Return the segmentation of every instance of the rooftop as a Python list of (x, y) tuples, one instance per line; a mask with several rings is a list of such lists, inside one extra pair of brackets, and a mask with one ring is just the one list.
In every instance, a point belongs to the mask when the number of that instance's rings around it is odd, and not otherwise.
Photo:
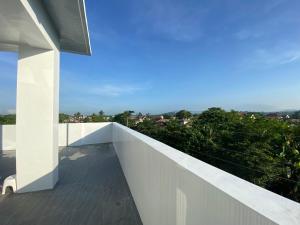
[[(299, 225), (300, 217), (300, 204), (278, 195), (223, 171), (160, 142), (117, 123), (104, 122), (106, 123), (81, 123), (59, 124), (58, 131), (58, 143), (60, 147), (58, 168), (60, 180), (53, 187), (34, 192), (30, 191), (23, 192), (17, 190), (15, 194), (9, 194), (0, 197), (0, 217), (1, 225), (14, 224), (30, 225), (37, 224), (107, 224), (182, 225), (273, 225)], [(0, 147), (3, 151), (0, 160), (0, 177), (4, 178), (14, 173), (21, 150), (17, 148), (17, 156), (15, 160), (16, 138), (17, 126), (12, 125), (8, 126), (0, 126)], [(49, 175), (45, 173), (34, 180), (31, 185), (34, 189)], [(32, 155), (38, 161), (38, 152)], [(38, 148), (42, 153), (45, 148)], [(22, 154), (29, 154), (23, 150)]]
[[(138, 213), (112, 144), (100, 144), (96, 145), (89, 145), (78, 147), (66, 147), (61, 149), (60, 154), (60, 162), (59, 166), (60, 180), (54, 190), (45, 191), (21, 194), (16, 194), (0, 196), (0, 217), (1, 225), (16, 224), (28, 225), (39, 224), (47, 225), (48, 224), (67, 225), (82, 224), (86, 225), (91, 224), (100, 224), (107, 225), (111, 224), (136, 225), (142, 224)], [(0, 156), (0, 177), (5, 177), (11, 174), (15, 174), (15, 151), (8, 151)]]
[(0, 126), (0, 150), (5, 151), (0, 156), (0, 183), (6, 177), (3, 191), (12, 188), (16, 194), (8, 194), (0, 197), (0, 225), (69, 224), (99, 224), (110, 225), (114, 224), (175, 225), (300, 225), (300, 204), (273, 193), (239, 178), (153, 139), (117, 123), (90, 123), (58, 124), (59, 106), (59, 87), (60, 51), (65, 51), (89, 55), (91, 53), (84, 0), (9, 0), (0, 2), (0, 51), (18, 51), (17, 73), (16, 118), (16, 126)]

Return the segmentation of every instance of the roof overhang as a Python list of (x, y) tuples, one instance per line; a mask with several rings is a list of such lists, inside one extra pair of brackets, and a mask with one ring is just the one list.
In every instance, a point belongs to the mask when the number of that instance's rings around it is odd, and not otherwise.
[(71, 52), (76, 53), (90, 55), (91, 53), (89, 34), (85, 6), (85, 0), (42, 0), (46, 10), (48, 13), (53, 23), (58, 35), (60, 46), (61, 51)]
[(8, 0), (0, 2), (0, 50), (7, 51), (18, 51), (20, 45), (27, 45), (33, 47), (45, 49), (51, 49), (56, 48), (62, 51), (88, 55), (91, 54), (89, 35), (84, 0)]

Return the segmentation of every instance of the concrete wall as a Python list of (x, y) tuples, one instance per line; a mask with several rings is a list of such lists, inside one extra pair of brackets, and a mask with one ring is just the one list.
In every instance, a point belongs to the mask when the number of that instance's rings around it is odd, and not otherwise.
[[(59, 146), (77, 146), (81, 145), (90, 144), (107, 143), (112, 142), (112, 124), (109, 122), (105, 123), (85, 123), (59, 124)], [(0, 125), (0, 150), (16, 150), (16, 125)]]
[(207, 164), (172, 148), (164, 144), (121, 125), (113, 123), (113, 143), (121, 165), (134, 199), (144, 225), (264, 225), (300, 225), (300, 204), (289, 200), (259, 187)]
[[(112, 123), (108, 122), (104, 123), (71, 123), (67, 125), (67, 129), (66, 133), (69, 133), (65, 137), (69, 138), (68, 139), (68, 145), (73, 146), (77, 146), (89, 144), (107, 143), (112, 142)], [(61, 130), (60, 128), (60, 132), (62, 132)]]
[(0, 124), (0, 150), (15, 150), (16, 148), (16, 129), (15, 125), (9, 125), (1, 126)]
[(58, 141), (59, 139), (58, 144), (60, 146), (68, 146), (68, 124), (66, 123), (61, 123), (63, 124), (59, 124), (59, 134)]

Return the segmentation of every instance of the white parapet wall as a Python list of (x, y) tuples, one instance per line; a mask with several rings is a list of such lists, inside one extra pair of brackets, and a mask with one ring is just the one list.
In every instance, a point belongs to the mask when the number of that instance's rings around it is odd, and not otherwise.
[[(67, 139), (66, 141), (68, 146), (77, 146), (91, 144), (108, 143), (112, 142), (112, 123), (108, 122), (103, 122), (105, 123), (71, 123), (66, 125), (66, 129), (67, 130), (64, 132), (68, 134), (64, 136), (68, 138)], [(61, 129), (60, 132), (62, 132)]]
[(113, 125), (113, 144), (141, 218), (144, 225), (273, 225), (277, 224), (284, 225), (300, 225), (300, 204), (280, 196), (257, 186), (205, 163), (153, 139), (114, 122)]
[[(112, 123), (108, 122), (101, 123), (72, 123), (68, 124), (68, 123), (59, 124), (59, 146), (77, 146), (91, 144), (109, 143), (112, 142)], [(0, 151), (12, 150), (16, 149), (16, 125), (0, 125)]]
[(3, 150), (15, 150), (16, 148), (16, 126), (14, 125), (0, 125), (0, 151)]

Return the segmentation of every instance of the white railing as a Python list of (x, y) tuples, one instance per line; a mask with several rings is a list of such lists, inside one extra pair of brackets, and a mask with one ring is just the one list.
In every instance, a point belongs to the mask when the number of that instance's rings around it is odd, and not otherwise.
[[(83, 124), (60, 124), (59, 131), (59, 142), (61, 146), (71, 145), (72, 146), (112, 142), (115, 149), (136, 205), (144, 225), (273, 225), (277, 224), (284, 225), (300, 225), (300, 204), (280, 196), (241, 179), (194, 158), (149, 137), (116, 123), (85, 123)], [(15, 144), (15, 136), (14, 126), (0, 126), (0, 147), (14, 148)]]
[(278, 224), (283, 225), (300, 225), (300, 204), (287, 199), (250, 183), (205, 163), (153, 139), (114, 122), (113, 127), (113, 143), (121, 165), (142, 220), (144, 225), (272, 225)]

